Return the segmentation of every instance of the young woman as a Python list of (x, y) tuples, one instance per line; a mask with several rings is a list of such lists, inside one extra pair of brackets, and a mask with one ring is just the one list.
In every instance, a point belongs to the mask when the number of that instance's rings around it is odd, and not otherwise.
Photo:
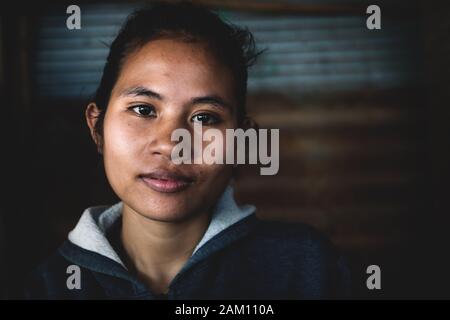
[(221, 130), (252, 127), (253, 123), (245, 114), (247, 70), (257, 56), (252, 35), (246, 30), (227, 24), (211, 11), (186, 3), (156, 5), (138, 11), (131, 15), (112, 44), (95, 100), (87, 107), (86, 118), (92, 137), (102, 155), (107, 178), (121, 202), (109, 207), (94, 207), (86, 209), (75, 228), (70, 232), (67, 240), (54, 255), (38, 268), (29, 279), (25, 291), (28, 298), (87, 299), (101, 298), (172, 299), (270, 299), (329, 298), (347, 296), (349, 287), (347, 269), (328, 241), (312, 229), (299, 223), (264, 222), (256, 218), (254, 206), (240, 207), (234, 202), (232, 184), (233, 164), (174, 164), (170, 159), (175, 142), (170, 139), (174, 129), (183, 128), (193, 132), (194, 124), (201, 123), (204, 127)]

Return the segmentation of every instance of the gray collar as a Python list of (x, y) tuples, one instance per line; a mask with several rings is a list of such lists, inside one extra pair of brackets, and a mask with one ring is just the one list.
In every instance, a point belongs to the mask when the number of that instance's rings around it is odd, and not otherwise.
[[(107, 231), (122, 214), (123, 203), (119, 202), (112, 206), (100, 206), (90, 207), (85, 210), (75, 228), (69, 233), (68, 238), (70, 242), (82, 248), (99, 254), (115, 261), (125, 267), (125, 265), (111, 245), (106, 236)], [(257, 209), (251, 205), (239, 207), (236, 203), (233, 196), (234, 191), (232, 185), (227, 186), (227, 187), (217, 203), (213, 212), (210, 223), (205, 233), (193, 252), (192, 255), (200, 248), (216, 235), (227, 228), (253, 213)]]

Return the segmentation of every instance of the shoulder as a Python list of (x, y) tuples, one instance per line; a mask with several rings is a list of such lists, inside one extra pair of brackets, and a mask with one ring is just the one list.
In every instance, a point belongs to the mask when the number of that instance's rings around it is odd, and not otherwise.
[(325, 251), (330, 253), (336, 251), (336, 249), (327, 236), (312, 226), (299, 222), (288, 222), (264, 220), (257, 218), (254, 235), (261, 241), (272, 244), (277, 247), (284, 247), (287, 249), (299, 249), (311, 251)]
[(346, 258), (340, 253), (338, 249), (325, 234), (313, 227), (299, 222), (286, 222), (266, 221), (257, 219), (255, 230), (251, 246), (265, 264), (273, 267), (271, 263), (277, 263), (276, 270), (282, 269), (284, 273), (293, 275), (299, 285), (299, 291), (304, 290), (300, 288), (311, 288), (311, 293), (321, 288), (328, 293), (323, 296), (338, 297), (346, 297), (350, 296), (351, 278)]
[(55, 288), (59, 282), (58, 279), (63, 279), (62, 271), (66, 269), (64, 267), (67, 262), (56, 250), (53, 254), (46, 259), (40, 262), (25, 278), (23, 285), (23, 293), (25, 298), (34, 299), (44, 298), (44, 291), (46, 296), (51, 295), (51, 288)]
[(78, 298), (72, 295), (77, 291), (69, 291), (67, 285), (68, 277), (76, 272), (82, 273), (84, 277), (89, 276), (90, 272), (86, 272), (83, 268), (66, 259), (60, 252), (62, 246), (34, 268), (25, 278), (22, 291), (25, 299), (50, 299), (73, 298)]

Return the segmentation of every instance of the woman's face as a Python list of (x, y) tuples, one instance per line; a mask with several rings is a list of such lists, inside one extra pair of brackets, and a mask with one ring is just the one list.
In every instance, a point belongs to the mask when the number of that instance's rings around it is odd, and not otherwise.
[[(224, 190), (231, 177), (232, 171), (231, 165), (217, 164), (184, 164), (176, 165), (171, 162), (171, 149), (179, 142), (171, 140), (171, 133), (178, 128), (184, 128), (190, 131), (193, 137), (194, 122), (202, 123), (204, 131), (210, 128), (219, 129), (225, 138), (225, 128), (236, 128), (236, 103), (233, 88), (233, 80), (231, 72), (214, 58), (206, 46), (200, 42), (190, 43), (167, 39), (162, 39), (149, 42), (127, 57), (113, 91), (104, 117), (103, 134), (103, 153), (106, 175), (113, 189), (127, 208), (149, 218), (161, 221), (182, 221), (209, 210)], [(204, 150), (207, 143), (203, 143)]]

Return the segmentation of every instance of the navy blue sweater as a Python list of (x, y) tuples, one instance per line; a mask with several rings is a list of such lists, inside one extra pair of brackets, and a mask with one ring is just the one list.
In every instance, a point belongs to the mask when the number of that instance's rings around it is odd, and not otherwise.
[[(99, 254), (82, 248), (67, 240), (52, 257), (36, 269), (26, 282), (25, 292), (26, 298), (37, 299), (236, 299), (320, 299), (349, 297), (350, 291), (349, 273), (346, 264), (328, 240), (312, 228), (300, 223), (289, 223), (264, 221), (251, 214), (217, 234), (192, 255), (172, 281), (166, 295), (157, 295), (145, 284), (118, 262)], [(71, 265), (79, 266), (81, 278), (80, 288), (69, 289), (67, 285), (68, 274), (66, 269)], [(119, 253), (117, 239), (110, 235), (112, 242)]]

